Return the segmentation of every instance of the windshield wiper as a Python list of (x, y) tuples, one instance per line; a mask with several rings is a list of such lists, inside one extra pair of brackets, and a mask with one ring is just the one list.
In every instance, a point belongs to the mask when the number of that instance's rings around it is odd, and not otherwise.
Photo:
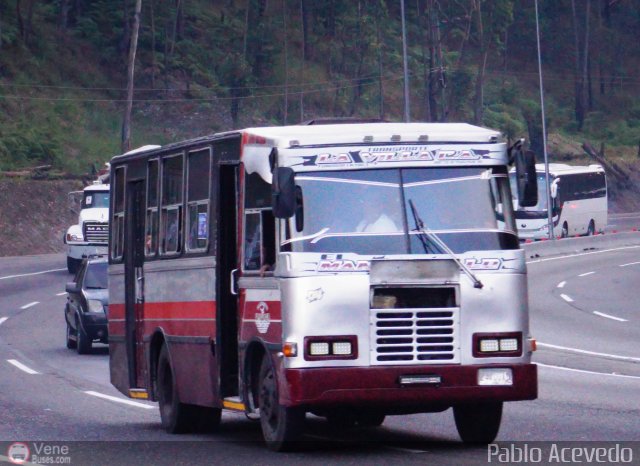
[(447, 253), (459, 266), (470, 279), (473, 283), (474, 288), (483, 289), (483, 284), (471, 271), (440, 238), (426, 226), (420, 217), (416, 208), (412, 200), (410, 198), (408, 201), (411, 208), (412, 214), (416, 227), (414, 231), (418, 231), (420, 233), (419, 238), (427, 254), (428, 252), (427, 240), (434, 244), (443, 252)]

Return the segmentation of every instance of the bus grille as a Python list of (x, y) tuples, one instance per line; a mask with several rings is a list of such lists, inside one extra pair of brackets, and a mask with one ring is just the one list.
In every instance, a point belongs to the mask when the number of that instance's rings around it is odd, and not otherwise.
[(86, 242), (95, 243), (101, 243), (108, 244), (108, 223), (90, 222), (85, 222), (83, 226), (83, 230), (84, 236)]
[(426, 364), (454, 364), (460, 362), (459, 347), (459, 307), (448, 307), (446, 308), (412, 309), (408, 308), (396, 309), (371, 309), (371, 365)]

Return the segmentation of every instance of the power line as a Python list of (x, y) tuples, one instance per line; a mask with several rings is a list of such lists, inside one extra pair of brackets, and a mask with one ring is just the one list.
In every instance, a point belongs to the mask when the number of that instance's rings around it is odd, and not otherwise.
[[(227, 101), (235, 99), (241, 100), (276, 97), (282, 97), (286, 93), (272, 93), (244, 96), (227, 96), (207, 98), (153, 99), (133, 99), (134, 102), (161, 103), (207, 102), (222, 101)], [(107, 103), (125, 102), (126, 98), (114, 99), (94, 99), (70, 97), (40, 97), (9, 95), (0, 95), (0, 99), (19, 100), (44, 101), (80, 102)], [(349, 89), (361, 86), (370, 86), (378, 84), (377, 80), (371, 82), (359, 83), (348, 86), (339, 86), (320, 88), (307, 90), (289, 91), (287, 95), (305, 95), (317, 93), (323, 93), (345, 89)], [(383, 82), (391, 82), (403, 79), (402, 75), (394, 78), (385, 78)]]

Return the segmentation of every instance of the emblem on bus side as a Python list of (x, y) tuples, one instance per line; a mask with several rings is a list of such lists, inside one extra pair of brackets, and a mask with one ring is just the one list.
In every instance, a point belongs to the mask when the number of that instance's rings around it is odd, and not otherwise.
[(268, 311), (268, 305), (262, 301), (257, 304), (257, 311), (255, 315), (255, 321), (257, 329), (259, 333), (263, 334), (267, 332), (270, 325), (270, 315)]

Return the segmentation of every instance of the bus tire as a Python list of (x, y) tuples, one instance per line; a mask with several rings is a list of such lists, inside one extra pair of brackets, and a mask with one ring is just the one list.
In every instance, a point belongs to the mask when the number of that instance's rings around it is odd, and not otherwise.
[(561, 238), (567, 238), (569, 235), (568, 226), (567, 222), (564, 222), (562, 226), (561, 234)]
[(79, 319), (76, 319), (76, 345), (77, 353), (82, 355), (87, 354), (91, 351), (92, 345), (92, 340), (83, 329)]
[(304, 423), (305, 413), (302, 409), (295, 407), (287, 407), (280, 405), (279, 400), (277, 374), (267, 353), (262, 360), (259, 376), (259, 390), (258, 399), (260, 414), (260, 421), (264, 440), (269, 449), (275, 451), (286, 451), (292, 449), (294, 443), (302, 433)]
[(586, 235), (589, 236), (593, 236), (595, 233), (595, 223), (593, 219), (592, 219), (589, 224)]
[(159, 355), (157, 368), (157, 379), (158, 399), (162, 425), (166, 432), (173, 434), (183, 433), (188, 431), (193, 417), (193, 411), (192, 407), (180, 402), (177, 390), (177, 385), (173, 368), (172, 368), (166, 345), (163, 345)]
[(67, 267), (68, 273), (73, 274), (75, 274), (77, 271), (82, 260), (78, 260), (70, 257), (67, 257)]
[(453, 407), (454, 417), (457, 430), (463, 442), (470, 444), (487, 444), (494, 441), (499, 431), (501, 421), (503, 402), (485, 402), (487, 403), (467, 404), (457, 405)]

